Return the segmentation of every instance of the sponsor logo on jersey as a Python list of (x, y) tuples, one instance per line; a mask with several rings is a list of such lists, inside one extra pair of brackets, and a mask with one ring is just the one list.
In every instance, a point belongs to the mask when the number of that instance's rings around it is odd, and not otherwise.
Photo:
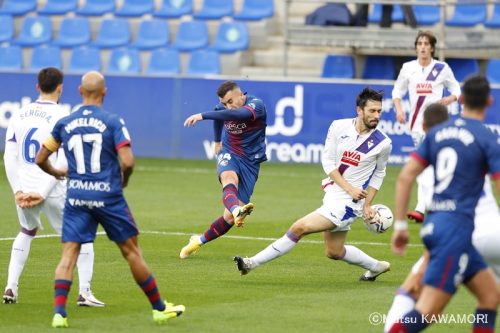
[(438, 201), (432, 200), (432, 201), (427, 209), (431, 211), (455, 211), (456, 209), (456, 201), (454, 200), (448, 200)]
[(246, 123), (229, 122), (225, 122), (224, 125), (227, 131), (231, 134), (241, 134), (247, 127)]
[(432, 83), (428, 82), (425, 82), (421, 83), (417, 83), (416, 86), (416, 93), (419, 94), (432, 94)]
[(105, 192), (109, 192), (111, 191), (111, 187), (109, 182), (93, 181), (84, 181), (76, 179), (73, 179), (69, 181), (68, 186), (69, 189), (84, 190), (90, 191)]
[(69, 202), (71, 206), (86, 207), (91, 208), (89, 209), (96, 208), (101, 208), (105, 207), (105, 205), (103, 201), (89, 200), (85, 200), (70, 198), (68, 198), (68, 202)]
[(90, 110), (85, 110), (81, 113), (83, 113), (83, 115), (87, 115), (92, 114), (92, 111)]
[(358, 166), (359, 163), (361, 159), (361, 156), (359, 152), (355, 151), (352, 152), (348, 151), (344, 151), (341, 160), (341, 162), (352, 166)]

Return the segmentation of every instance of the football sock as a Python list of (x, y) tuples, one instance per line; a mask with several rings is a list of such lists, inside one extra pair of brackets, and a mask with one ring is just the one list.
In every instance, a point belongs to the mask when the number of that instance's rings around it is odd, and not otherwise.
[(475, 318), (473, 325), (472, 333), (494, 333), (495, 329), (495, 324), (497, 312), (493, 310), (481, 309), (476, 309)]
[(371, 270), (375, 268), (378, 262), (379, 261), (371, 257), (362, 251), (358, 248), (354, 246), (349, 245), (345, 245), (345, 251), (344, 258), (340, 259), (350, 264), (353, 264), (362, 267), (366, 269)]
[(288, 231), (285, 235), (275, 241), (263, 250), (251, 258), (250, 258), (255, 265), (258, 266), (281, 256), (289, 252), (298, 244), (299, 238), (290, 231)]
[(415, 306), (415, 301), (413, 297), (403, 288), (399, 288), (397, 291), (390, 309), (387, 315), (385, 323), (384, 332), (388, 333), (393, 323), (402, 318), (405, 314), (410, 312)]
[(200, 238), (200, 240), (203, 244), (215, 239), (223, 235), (229, 231), (232, 227), (234, 225), (232, 225), (228, 223), (224, 220), (223, 216), (221, 216), (213, 222), (210, 226)]
[(139, 285), (144, 292), (148, 298), (154, 310), (162, 311), (165, 310), (165, 304), (160, 295), (157, 286), (156, 281), (152, 274), (142, 283), (139, 283)]
[(429, 324), (424, 320), (422, 314), (415, 309), (414, 309), (408, 313), (402, 318), (400, 322), (394, 323), (388, 333), (416, 333), (424, 330)]
[(232, 213), (234, 209), (238, 207), (239, 205), (239, 201), (237, 193), (238, 192), (237, 187), (233, 184), (227, 184), (223, 189), (223, 203), (226, 208)]
[(67, 301), (67, 297), (69, 293), (72, 282), (73, 281), (67, 280), (55, 280), (55, 288), (54, 286), (55, 291), (54, 306), (55, 313), (59, 313), (63, 317), (67, 317), (66, 309), (65, 309)]
[(29, 255), (31, 243), (34, 237), (35, 231), (32, 236), (24, 232), (19, 232), (14, 241), (12, 247), (11, 256), (8, 271), (8, 276), (7, 289), (12, 289), (15, 294), (17, 294), (19, 280)]
[(93, 242), (86, 243), (81, 244), (80, 253), (77, 260), (77, 266), (79, 278), (79, 287), (80, 293), (90, 291), (90, 284), (92, 279), (93, 273), (94, 253)]

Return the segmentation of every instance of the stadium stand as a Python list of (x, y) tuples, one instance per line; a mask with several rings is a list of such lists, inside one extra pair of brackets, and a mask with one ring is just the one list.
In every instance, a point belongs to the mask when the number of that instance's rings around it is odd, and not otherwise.
[(233, 0), (204, 0), (201, 10), (194, 13), (193, 17), (197, 19), (214, 20), (220, 19), (226, 16), (233, 16), (234, 6)]
[(141, 21), (137, 30), (136, 39), (130, 46), (143, 50), (150, 50), (155, 48), (166, 47), (169, 42), (169, 28), (166, 20), (153, 19), (149, 20), (145, 20)]
[(245, 0), (240, 11), (233, 16), (234, 19), (239, 20), (261, 20), (267, 18), (271, 18), (274, 14), (274, 2), (267, 0)]
[(478, 61), (475, 59), (461, 59), (451, 58), (445, 60), (453, 71), (456, 79), (460, 82), (464, 81), (466, 77), (472, 74), (476, 74), (480, 72)]
[(500, 84), (500, 58), (489, 59), (486, 69), (485, 74), (489, 81), (493, 84)]
[(107, 13), (114, 12), (116, 7), (115, 0), (85, 0), (84, 5), (76, 10), (76, 14), (86, 16), (101, 16)]
[(221, 73), (220, 61), (218, 53), (214, 51), (206, 50), (197, 50), (192, 52), (189, 59), (187, 70), (187, 74), (196, 75), (216, 75)]
[(129, 23), (127, 19), (123, 18), (117, 18), (113, 19), (106, 19), (101, 22), (96, 38), (94, 42), (94, 46), (101, 48), (111, 48), (123, 46), (127, 45), (130, 41), (131, 37), (131, 33)]
[(498, 4), (496, 4), (493, 9), (493, 13), (491, 17), (484, 23), (485, 26), (489, 28), (500, 28), (500, 3)]
[(395, 65), (393, 57), (389, 56), (368, 56), (366, 59), (362, 76), (363, 79), (375, 79), (394, 80), (396, 76)]
[(139, 53), (138, 49), (122, 48), (112, 49), (106, 73), (109, 74), (139, 74), (141, 71), (141, 65)]
[(203, 48), (207, 47), (209, 43), (209, 34), (207, 24), (205, 21), (198, 21), (194, 20), (192, 21), (182, 21), (177, 28), (176, 34), (174, 42), (172, 46), (180, 51), (192, 51)]
[(487, 10), (486, 5), (482, 4), (470, 4), (470, 0), (467, 4), (460, 4), (460, 1), (467, 2), (466, 0), (458, 0), (458, 1), (455, 5), (455, 10), (453, 14), (452, 18), (446, 21), (446, 25), (451, 26), (467, 27), (471, 27), (485, 22), (487, 17)]
[(62, 20), (59, 28), (57, 37), (54, 39), (53, 44), (60, 47), (65, 48), (70, 48), (82, 45), (87, 44), (91, 41), (91, 31), (90, 24), (87, 18), (83, 17), (69, 17)]
[(23, 19), (20, 35), (15, 41), (16, 44), (27, 47), (47, 43), (51, 40), (52, 36), (52, 23), (49, 17), (41, 16), (28, 16)]
[(7, 45), (3, 46), (0, 46), (0, 71), (19, 71), (23, 69), (23, 63), (22, 50), (19, 46), (13, 45)]
[(29, 68), (30, 71), (38, 71), (45, 67), (54, 67), (62, 69), (62, 60), (61, 51), (59, 47), (50, 45), (41, 45), (33, 48)]
[(84, 73), (88, 71), (95, 70), (99, 71), (102, 69), (100, 53), (100, 50), (94, 47), (84, 46), (73, 48), (71, 53), (67, 70), (71, 73), (76, 74), (80, 74)]
[(155, 75), (166, 75), (181, 74), (181, 68), (179, 52), (176, 50), (165, 48), (157, 49), (152, 51), (149, 62), (147, 67), (146, 74)]
[(413, 9), (417, 23), (417, 25), (422, 26), (432, 26), (438, 23), (440, 20), (441, 11), (439, 7), (434, 6), (430, 5), (429, 6), (423, 5), (418, 6), (413, 6)]
[(0, 43), (5, 42), (9, 42), (13, 39), (14, 35), (14, 20), (12, 16), (10, 15), (2, 15), (4, 14), (0, 15)]
[(120, 17), (138, 17), (142, 16), (146, 14), (151, 14), (154, 10), (154, 0), (125, 0), (121, 8), (115, 11), (114, 15)]
[(153, 16), (160, 18), (178, 18), (184, 15), (191, 15), (193, 11), (193, 0), (163, 0), (161, 7), (158, 10), (154, 12)]
[(244, 50), (248, 49), (249, 45), (249, 39), (248, 32), (247, 28), (245, 24), (241, 22), (222, 22), (219, 26), (216, 35), (215, 39), (212, 45), (212, 49), (219, 52), (226, 53), (230, 53)]
[[(378, 4), (374, 4), (371, 12), (368, 18), (368, 22), (371, 23), (380, 23), (382, 15), (382, 5)], [(394, 5), (391, 16), (392, 18), (392, 22), (403, 22), (404, 18), (402, 10), (400, 5)]]
[(355, 78), (355, 70), (353, 57), (349, 55), (327, 55), (324, 62), (321, 77), (326, 78), (341, 78), (350, 79)]
[(38, 9), (38, 14), (49, 15), (63, 15), (76, 10), (78, 2), (78, 0), (47, 0), (45, 4), (42, 8)]
[(3, 0), (3, 4), (0, 8), (0, 14), (8, 14), (16, 16), (20, 16), (25, 15), (30, 12), (35, 11), (37, 6), (37, 0)]

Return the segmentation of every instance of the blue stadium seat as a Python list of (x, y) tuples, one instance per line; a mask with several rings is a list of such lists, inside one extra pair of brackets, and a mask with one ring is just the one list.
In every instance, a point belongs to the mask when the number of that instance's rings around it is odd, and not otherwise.
[(446, 20), (446, 25), (450, 26), (471, 27), (481, 23), (485, 23), (487, 16), (487, 9), (485, 4), (459, 4), (462, 1), (466, 2), (471, 0), (458, 0), (455, 6), (455, 10), (453, 15), (451, 19)]
[(440, 20), (440, 9), (438, 6), (430, 5), (417, 5), (412, 7), (416, 18), (417, 25), (422, 26), (429, 26), (437, 24)]
[(226, 16), (232, 16), (234, 11), (234, 7), (233, 0), (204, 0), (201, 10), (193, 14), (193, 17), (197, 19), (209, 19), (207, 20), (216, 19), (220, 19)]
[(29, 66), (29, 70), (36, 71), (46, 67), (54, 67), (62, 69), (62, 62), (61, 51), (59, 47), (50, 45), (43, 45), (41, 46), (37, 46), (33, 48), (32, 53), (31, 60)]
[(92, 47), (84, 46), (73, 48), (70, 58), (68, 66), (68, 71), (74, 73), (82, 74), (92, 70), (101, 71), (102, 66), (101, 65), (100, 50), (96, 48)]
[(489, 81), (493, 84), (500, 84), (500, 58), (493, 58), (489, 60), (489, 61), (486, 68), (485, 74)]
[[(382, 16), (382, 5), (378, 4), (374, 4), (372, 10), (369, 15), (368, 20), (369, 23), (380, 23)], [(404, 22), (404, 16), (400, 5), (394, 5), (391, 16), (392, 20), (392, 22)]]
[(449, 58), (451, 59), (446, 59), (446, 61), (452, 70), (454, 74), (456, 79), (460, 82), (464, 81), (466, 77), (472, 74), (478, 74), (480, 70), (478, 62), (476, 59), (457, 59)]
[(152, 13), (154, 10), (154, 0), (125, 0), (122, 7), (114, 12), (115, 16), (128, 17), (139, 17), (143, 15)]
[(191, 15), (193, 11), (193, 0), (163, 0), (162, 6), (156, 11), (155, 11), (153, 15), (160, 18), (178, 18), (184, 15)]
[(349, 55), (328, 55), (325, 59), (322, 73), (321, 77), (326, 78), (342, 78), (351, 79), (355, 77), (355, 70), (353, 57)]
[(9, 46), (8, 45), (4, 46), (0, 46), (0, 71), (17, 71), (22, 70), (23, 66), (22, 60), (23, 62), (22, 49), (18, 46), (13, 45)]
[(212, 45), (212, 49), (224, 53), (230, 53), (234, 52), (248, 49), (249, 45), (249, 39), (247, 27), (244, 23), (240, 22), (222, 22), (219, 26), (216, 35), (215, 39)]
[(86, 16), (101, 16), (107, 13), (115, 12), (114, 11), (116, 7), (115, 0), (85, 0), (85, 4), (81, 7), (76, 10), (76, 14)]
[(172, 75), (181, 73), (181, 68), (179, 52), (176, 50), (164, 48), (159, 48), (161, 49), (156, 49), (151, 52), (151, 56), (149, 62), (146, 73), (150, 75)]
[(494, 6), (493, 13), (490, 19), (485, 22), (484, 25), (489, 28), (500, 28), (500, 4), (497, 4)]
[(167, 46), (169, 42), (169, 28), (166, 20), (153, 19), (151, 20), (147, 20), (141, 21), (137, 31), (137, 35), (135, 41), (131, 46), (144, 50), (148, 50)]
[(234, 19), (241, 20), (259, 20), (272, 17), (274, 14), (274, 1), (264, 0), (245, 0), (242, 6), (241, 11), (233, 16)]
[(39, 16), (26, 16), (23, 21), (20, 34), (15, 41), (18, 45), (25, 46), (33, 46), (42, 44), (47, 43), (51, 40), (52, 34), (52, 26), (51, 21), (49, 17)]
[(177, 28), (175, 40), (172, 46), (180, 51), (192, 51), (198, 49), (208, 47), (209, 37), (207, 25), (205, 21), (182, 21)]
[(127, 19), (121, 18), (114, 19), (106, 19), (101, 22), (94, 45), (100, 48), (112, 48), (126, 45), (129, 43), (131, 34), (129, 24)]
[(47, 0), (44, 7), (38, 10), (38, 14), (51, 15), (63, 15), (69, 12), (75, 11), (78, 4), (78, 0)]
[(0, 14), (7, 14), (17, 16), (21, 16), (26, 14), (32, 11), (36, 10), (37, 0), (3, 0), (3, 6), (0, 7)]
[(84, 17), (69, 17), (63, 19), (60, 24), (58, 36), (56, 38), (53, 42), (53, 44), (63, 48), (70, 48), (81, 45), (90, 43), (91, 37), (91, 31), (90, 24), (88, 19)]
[(139, 74), (141, 70), (140, 65), (140, 58), (139, 51), (136, 49), (122, 48), (112, 49), (109, 61), (107, 71), (108, 74)]
[(10, 15), (2, 15), (4, 14), (0, 15), (0, 43), (5, 42), (9, 42), (13, 39), (14, 35), (14, 21), (12, 16)]
[(196, 75), (216, 75), (221, 73), (220, 62), (218, 53), (214, 51), (208, 50), (198, 50), (191, 53), (188, 63), (187, 74)]
[(394, 59), (389, 56), (368, 56), (366, 59), (362, 76), (363, 79), (375, 79), (394, 80), (396, 76)]

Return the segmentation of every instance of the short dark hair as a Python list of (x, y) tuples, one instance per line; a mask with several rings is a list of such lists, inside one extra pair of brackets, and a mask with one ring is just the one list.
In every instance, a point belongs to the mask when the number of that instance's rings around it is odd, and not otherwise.
[(62, 84), (64, 76), (62, 72), (58, 69), (53, 67), (44, 68), (38, 72), (38, 83), (40, 90), (44, 93), (51, 93), (55, 91), (58, 85)]
[(362, 109), (365, 107), (367, 102), (370, 101), (375, 101), (382, 102), (383, 94), (385, 93), (381, 90), (377, 90), (379, 91), (369, 88), (371, 87), (367, 87), (357, 96), (356, 105)]
[(428, 40), (433, 49), (433, 50), (431, 53), (432, 57), (434, 57), (434, 55), (436, 47), (437, 39), (434, 34), (430, 31), (419, 31), (417, 35), (414, 43), (414, 47), (416, 48), (418, 41), (421, 37), (426, 37)]
[(464, 83), (462, 88), (462, 92), (464, 105), (470, 108), (475, 109), (482, 109), (486, 107), (488, 102), (488, 98), (490, 94), (490, 88), (489, 81), (484, 76), (480, 75), (472, 75), (467, 78)]
[(234, 90), (235, 88), (239, 88), (238, 84), (236, 82), (232, 81), (226, 81), (219, 86), (217, 90), (217, 95), (221, 98), (222, 98), (230, 91)]
[(438, 103), (433, 103), (428, 105), (424, 112), (423, 117), (423, 124), (429, 128), (431, 128), (436, 125), (440, 124), (448, 119), (448, 111), (447, 107), (442, 104)]

